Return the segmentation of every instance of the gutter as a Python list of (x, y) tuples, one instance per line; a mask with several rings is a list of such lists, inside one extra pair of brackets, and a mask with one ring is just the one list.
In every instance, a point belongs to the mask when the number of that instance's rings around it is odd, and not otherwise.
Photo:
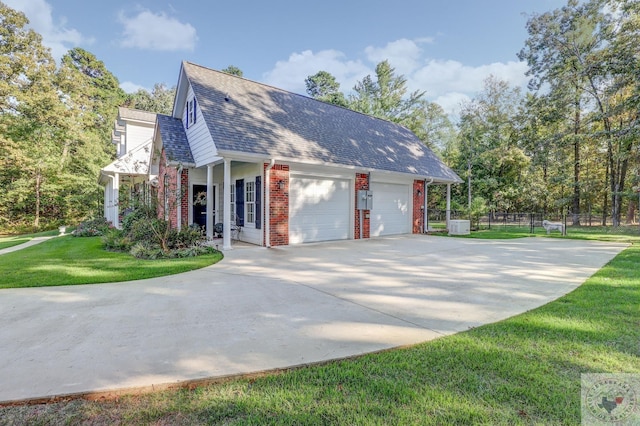
[(265, 183), (264, 198), (265, 196), (264, 204), (265, 210), (264, 215), (265, 245), (267, 248), (271, 248), (270, 239), (270, 171), (275, 164), (275, 159), (271, 157), (270, 161), (265, 170)]

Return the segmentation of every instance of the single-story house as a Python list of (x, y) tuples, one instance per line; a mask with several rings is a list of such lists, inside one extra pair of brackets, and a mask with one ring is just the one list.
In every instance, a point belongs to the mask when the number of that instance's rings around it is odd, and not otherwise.
[[(238, 236), (240, 240), (265, 247), (321, 241), (366, 238), (387, 235), (424, 232), (427, 190), (430, 184), (447, 185), (447, 206), (450, 201), (450, 186), (462, 180), (409, 130), (397, 124), (188, 62), (182, 62), (172, 115), (156, 115), (151, 145), (147, 181), (157, 190), (159, 215), (178, 228), (195, 224), (201, 225), (209, 238), (214, 238), (214, 224), (223, 223), (223, 249), (231, 249), (231, 229), (237, 225), (241, 230)], [(105, 201), (105, 217), (114, 218), (108, 211)]]

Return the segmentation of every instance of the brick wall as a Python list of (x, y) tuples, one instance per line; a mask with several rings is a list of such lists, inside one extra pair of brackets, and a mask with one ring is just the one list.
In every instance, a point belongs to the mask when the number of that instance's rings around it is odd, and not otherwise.
[[(270, 211), (269, 215), (270, 233), (270, 242), (272, 246), (289, 245), (289, 166), (277, 164), (270, 170), (270, 180), (269, 184), (270, 196)], [(284, 185), (281, 190), (278, 184), (279, 181), (283, 181)]]
[(183, 169), (181, 177), (181, 193), (182, 195), (180, 204), (181, 206), (181, 227), (188, 227), (189, 203), (189, 169)]
[(355, 182), (355, 195), (356, 205), (355, 203), (354, 239), (366, 238), (370, 238), (370, 211), (365, 209), (362, 213), (363, 218), (362, 229), (362, 237), (360, 234), (360, 222), (361, 212), (357, 208), (357, 196), (359, 190), (369, 190), (369, 178), (368, 174), (358, 173), (357, 172)]
[[(158, 196), (158, 218), (163, 219), (168, 218), (169, 222), (171, 228), (177, 228), (178, 218), (178, 208), (181, 208), (182, 220), (182, 225), (185, 226), (188, 224), (189, 198), (188, 191), (188, 169), (183, 169), (180, 178), (181, 186), (180, 191), (177, 185), (178, 171), (176, 167), (166, 165), (166, 158), (164, 149), (162, 150), (159, 168), (157, 198)], [(168, 214), (165, 214), (165, 197), (166, 197), (168, 209)], [(165, 176), (167, 176), (168, 183), (165, 187)]]
[(413, 187), (413, 210), (412, 231), (415, 235), (419, 233), (424, 232), (423, 224), (424, 218), (424, 211), (422, 208), (424, 205), (424, 194), (425, 188), (424, 181), (420, 180), (414, 180)]

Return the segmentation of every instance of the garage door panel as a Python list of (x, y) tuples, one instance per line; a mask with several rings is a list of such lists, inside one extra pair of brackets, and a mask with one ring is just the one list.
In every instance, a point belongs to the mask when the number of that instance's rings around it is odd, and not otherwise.
[(410, 233), (411, 227), (410, 185), (382, 183), (375, 182), (372, 184), (373, 200), (373, 208), (371, 212), (371, 236), (377, 236), (403, 234)]
[(309, 176), (305, 177), (300, 176), (290, 178), (290, 201), (289, 242), (293, 244), (307, 242), (347, 239), (349, 235), (349, 223), (350, 189), (349, 180)]

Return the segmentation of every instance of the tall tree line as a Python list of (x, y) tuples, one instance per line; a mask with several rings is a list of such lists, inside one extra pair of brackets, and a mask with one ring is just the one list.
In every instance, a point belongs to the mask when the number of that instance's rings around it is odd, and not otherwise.
[(111, 143), (111, 133), (118, 106), (122, 106), (167, 114), (171, 113), (175, 89), (157, 83), (150, 94), (144, 88), (129, 96), (119, 86), (118, 80), (95, 55), (81, 48), (74, 48), (68, 51), (58, 65), (42, 42), (41, 36), (29, 28), (26, 16), (0, 3), (0, 233), (6, 232), (45, 229), (62, 224), (72, 224), (90, 216), (102, 214), (103, 191), (98, 182), (99, 170), (114, 159), (116, 149)]
[[(568, 214), (574, 224), (593, 220), (620, 225), (624, 210), (630, 222), (637, 211), (640, 179), (640, 3), (634, 0), (569, 0), (564, 7), (544, 13), (530, 16), (526, 26), (528, 37), (518, 57), (528, 64), (529, 92), (525, 93), (494, 77), (489, 77), (480, 93), (463, 106), (455, 129), (439, 107), (426, 101), (423, 92), (407, 93), (405, 76), (398, 76), (386, 60), (377, 65), (375, 78), (368, 76), (357, 83), (349, 95), (343, 95), (334, 77), (322, 71), (306, 79), (307, 92), (315, 98), (400, 123), (413, 131), (429, 146), (436, 149), (445, 160), (466, 182), (454, 188), (454, 208), (462, 209), (482, 205), (488, 210), (512, 212), (540, 212), (550, 216)], [(443, 208), (443, 198), (435, 196), (429, 208)]]
[(24, 15), (0, 3), (0, 128), (0, 230), (36, 229), (77, 220), (96, 210), (101, 199), (97, 178), (100, 167), (108, 164), (112, 157), (109, 134), (117, 109), (126, 97), (117, 80), (94, 55), (80, 48), (71, 49), (57, 65), (47, 48), (43, 46), (41, 36), (27, 28), (28, 21)]

